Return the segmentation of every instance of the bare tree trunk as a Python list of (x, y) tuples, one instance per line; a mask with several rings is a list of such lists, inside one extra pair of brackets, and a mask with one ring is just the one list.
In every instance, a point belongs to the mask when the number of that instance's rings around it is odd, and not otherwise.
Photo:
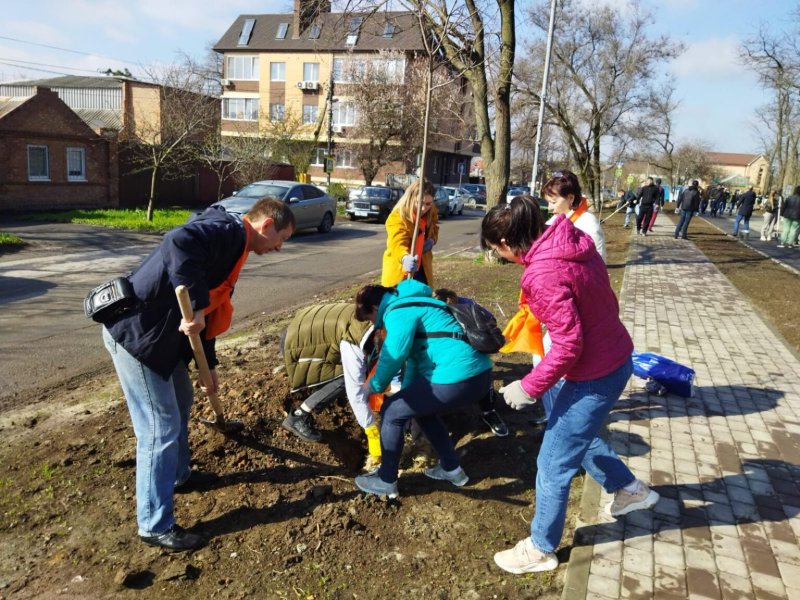
[(151, 173), (151, 179), (148, 203), (147, 210), (147, 216), (146, 214), (147, 221), (152, 222), (153, 220), (155, 200), (155, 195), (157, 176), (158, 170), (154, 167)]

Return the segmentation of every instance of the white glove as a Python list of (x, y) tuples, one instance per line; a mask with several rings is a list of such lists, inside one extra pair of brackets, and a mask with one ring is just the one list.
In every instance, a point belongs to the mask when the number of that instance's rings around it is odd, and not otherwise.
[(417, 258), (415, 255), (407, 254), (402, 257), (401, 262), (403, 270), (408, 273), (413, 273), (417, 271)]
[(426, 238), (423, 244), (423, 253), (427, 253), (431, 251), (435, 243), (433, 239), (431, 238)]
[(538, 400), (529, 396), (522, 387), (520, 380), (516, 380), (498, 390), (502, 394), (507, 405), (516, 410), (520, 410), (526, 407), (533, 406)]

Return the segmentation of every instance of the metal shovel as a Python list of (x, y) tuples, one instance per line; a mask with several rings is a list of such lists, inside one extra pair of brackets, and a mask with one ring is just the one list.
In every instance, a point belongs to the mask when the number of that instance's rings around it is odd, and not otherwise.
[[(230, 434), (240, 432), (244, 427), (243, 421), (235, 420), (226, 420), (224, 416), (220, 401), (215, 392), (206, 392), (216, 417), (214, 420), (200, 419), (202, 423), (224, 434)], [(199, 372), (201, 382), (210, 390), (212, 386), (212, 377), (199, 334), (189, 335), (190, 343)], [(181, 285), (176, 288), (176, 294), (182, 315), (185, 320), (190, 321), (193, 317), (193, 311), (190, 298), (186, 286)]]

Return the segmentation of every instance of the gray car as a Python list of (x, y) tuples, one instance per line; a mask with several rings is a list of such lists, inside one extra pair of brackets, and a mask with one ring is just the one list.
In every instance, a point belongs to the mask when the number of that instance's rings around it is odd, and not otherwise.
[(247, 213), (257, 200), (269, 196), (282, 200), (288, 203), (295, 217), (297, 229), (316, 227), (320, 233), (326, 233), (330, 231), (335, 221), (336, 209), (336, 200), (328, 195), (321, 189), (313, 185), (293, 181), (268, 180), (251, 183), (245, 186), (229, 197), (212, 204), (212, 206), (222, 206), (229, 212), (241, 214)]

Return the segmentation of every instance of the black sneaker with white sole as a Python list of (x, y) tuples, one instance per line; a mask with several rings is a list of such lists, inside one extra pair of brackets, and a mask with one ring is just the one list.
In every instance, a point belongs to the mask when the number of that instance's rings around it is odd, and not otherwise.
[(505, 423), (495, 410), (493, 410), (482, 413), (482, 418), (494, 434), (499, 437), (503, 437), (509, 435), (509, 429)]
[(321, 441), (322, 437), (321, 433), (314, 427), (312, 415), (300, 409), (296, 409), (286, 417), (282, 423), (283, 427), (306, 441), (315, 442)]

